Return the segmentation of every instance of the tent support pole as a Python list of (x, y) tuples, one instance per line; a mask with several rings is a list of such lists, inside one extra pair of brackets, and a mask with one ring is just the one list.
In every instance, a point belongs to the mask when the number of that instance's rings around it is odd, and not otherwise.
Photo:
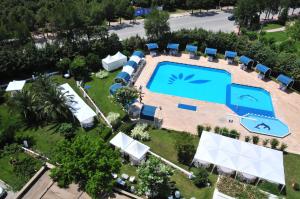
[(235, 178), (236, 179), (238, 172), (239, 171), (236, 171)]
[(211, 171), (211, 175), (212, 174), (215, 168), (215, 165), (214, 165)]
[(280, 190), (280, 194), (282, 192), (285, 186), (286, 185), (282, 185), (282, 188)]
[(261, 179), (259, 177), (258, 180), (256, 184), (254, 185), (257, 186)]

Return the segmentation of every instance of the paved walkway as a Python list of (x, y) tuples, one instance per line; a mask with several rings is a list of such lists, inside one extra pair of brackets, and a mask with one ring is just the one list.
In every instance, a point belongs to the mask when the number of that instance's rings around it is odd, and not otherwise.
[[(238, 130), (241, 134), (241, 141), (246, 136), (258, 135), (258, 134), (251, 133), (241, 126), (237, 117), (231, 118), (235, 121), (232, 123), (228, 123), (229, 114), (235, 114), (233, 111), (223, 104), (219, 104), (197, 100), (175, 96), (160, 94), (149, 91), (146, 86), (150, 78), (158, 63), (164, 61), (170, 61), (203, 66), (227, 70), (232, 76), (232, 82), (252, 86), (260, 87), (270, 92), (276, 117), (286, 123), (289, 127), (291, 134), (284, 138), (277, 138), (282, 142), (286, 143), (288, 146), (288, 151), (300, 154), (300, 146), (299, 142), (300, 138), (300, 125), (299, 121), (300, 103), (300, 95), (295, 92), (291, 92), (287, 93), (280, 90), (278, 83), (271, 81), (263, 81), (257, 78), (257, 72), (246, 72), (242, 70), (237, 66), (228, 65), (226, 61), (221, 59), (217, 62), (208, 62), (206, 57), (202, 57), (198, 60), (189, 59), (189, 55), (183, 54), (182, 56), (178, 57), (162, 55), (154, 58), (148, 55), (146, 57), (147, 64), (144, 68), (134, 86), (143, 86), (144, 97), (143, 99), (143, 103), (163, 108), (158, 117), (162, 117), (163, 121), (162, 127), (176, 130), (189, 132), (195, 134), (197, 133), (196, 128), (198, 124), (211, 125), (212, 129), (216, 126), (229, 128)], [(190, 111), (177, 108), (178, 103), (182, 103), (192, 105), (199, 107), (198, 111)], [(274, 137), (259, 135), (260, 139), (261, 140), (266, 138), (271, 139)]]
[(279, 28), (266, 30), (266, 32), (280, 32), (285, 30), (286, 28), (285, 27), (281, 27)]

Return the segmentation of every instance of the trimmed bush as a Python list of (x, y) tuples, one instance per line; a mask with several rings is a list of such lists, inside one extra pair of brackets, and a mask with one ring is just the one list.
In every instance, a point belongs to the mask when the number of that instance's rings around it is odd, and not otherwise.
[(264, 139), (263, 142), (263, 146), (267, 147), (266, 146), (268, 145), (269, 141), (269, 139)]
[(288, 147), (287, 144), (283, 143), (281, 143), (281, 145), (279, 149), (280, 150), (284, 152), (285, 152), (285, 151), (287, 148)]
[(277, 139), (273, 138), (270, 143), (271, 144), (271, 148), (274, 149), (276, 149), (278, 147), (279, 143), (279, 141)]
[(239, 131), (233, 129), (233, 131), (232, 129), (229, 133), (229, 137), (236, 139), (239, 139), (240, 135), (241, 134), (237, 132)]
[(205, 128), (205, 132), (206, 131), (210, 132), (212, 128), (210, 127), (212, 126), (206, 126)]
[(245, 136), (245, 142), (250, 142), (251, 140), (252, 139), (248, 136)]
[(218, 126), (217, 125), (214, 129), (214, 132), (218, 134), (220, 133), (221, 128)]
[(195, 146), (189, 142), (190, 143), (184, 143), (184, 142), (176, 145), (177, 153), (177, 157), (179, 162), (186, 165), (190, 165), (192, 161), (195, 154), (196, 150)]
[(252, 139), (253, 144), (258, 144), (259, 142), (259, 137), (257, 136), (253, 136)]
[(107, 118), (107, 119), (113, 127), (113, 128), (117, 128), (120, 124), (120, 115), (119, 113), (109, 112), (106, 118)]
[(300, 187), (299, 183), (293, 183), (292, 186), (295, 191), (300, 191)]
[(131, 136), (136, 139), (139, 140), (146, 141), (150, 140), (150, 136), (148, 131), (146, 131), (147, 127), (147, 124), (143, 123), (138, 123), (131, 131)]
[(195, 185), (200, 188), (203, 187), (207, 186), (207, 183), (209, 183), (208, 175), (209, 177), (209, 175), (206, 169), (200, 167), (199, 170), (198, 168), (194, 175), (195, 177), (192, 179)]
[(112, 129), (109, 129), (111, 128), (104, 126), (99, 127), (101, 128), (100, 133), (101, 138), (104, 140), (108, 140), (110, 137), (112, 133)]
[(126, 134), (130, 134), (131, 130), (133, 129), (135, 124), (130, 122), (123, 122), (120, 126), (118, 131), (122, 132)]
[(197, 128), (198, 137), (201, 137), (202, 133), (205, 128), (204, 126), (200, 125), (198, 125)]
[(108, 77), (109, 76), (109, 72), (108, 72), (104, 70), (101, 70), (95, 74), (96, 77), (100, 79), (103, 79)]

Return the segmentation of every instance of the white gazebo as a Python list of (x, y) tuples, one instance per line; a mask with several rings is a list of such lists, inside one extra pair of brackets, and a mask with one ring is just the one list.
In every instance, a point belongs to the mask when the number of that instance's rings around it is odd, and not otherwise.
[(145, 160), (147, 152), (150, 150), (150, 147), (142, 143), (135, 140), (134, 141), (130, 143), (128, 147), (125, 149), (125, 153), (129, 155), (130, 160), (133, 165), (137, 165), (143, 163)]
[(14, 80), (14, 81), (9, 82), (8, 86), (6, 88), (6, 92), (12, 92), (12, 94), (17, 91), (21, 91), (23, 88), (26, 82), (26, 80), (22, 80), (18, 81)]
[(121, 132), (120, 131), (117, 135), (110, 140), (110, 144), (111, 144), (117, 148), (121, 150), (121, 152), (124, 152), (127, 147), (134, 141), (134, 139), (125, 134)]
[(275, 150), (230, 138), (217, 134), (204, 131), (201, 136), (200, 140), (193, 162), (197, 166), (205, 163), (214, 164), (213, 168), (217, 167), (219, 172), (223, 174), (233, 174), (235, 170), (236, 175), (242, 176), (248, 180), (251, 181), (258, 178), (257, 184), (262, 179), (282, 185), (282, 190), (285, 185), (285, 177), (283, 161), (283, 155), (282, 151)]
[(102, 65), (104, 69), (108, 71), (112, 71), (121, 67), (127, 62), (127, 57), (121, 53), (119, 52), (116, 53), (116, 54), (112, 56), (108, 55), (106, 58), (102, 59)]
[(65, 94), (65, 96), (69, 98), (69, 102), (70, 110), (80, 123), (81, 127), (86, 128), (93, 126), (95, 117), (96, 117), (96, 113), (85, 103), (82, 99), (72, 88), (68, 83), (66, 83), (64, 84), (59, 86), (59, 87), (61, 90), (61, 92)]

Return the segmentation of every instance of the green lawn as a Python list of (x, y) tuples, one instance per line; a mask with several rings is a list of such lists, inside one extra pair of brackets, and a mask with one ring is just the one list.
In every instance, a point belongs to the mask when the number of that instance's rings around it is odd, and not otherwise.
[(267, 30), (275, 29), (283, 27), (283, 26), (279, 24), (275, 24), (269, 23), (271, 24), (266, 24), (263, 28), (262, 30), (266, 31)]
[(188, 166), (182, 164), (177, 161), (176, 145), (177, 141), (181, 140), (187, 137), (187, 136), (191, 136), (192, 138), (192, 143), (194, 144), (195, 148), (197, 148), (199, 140), (199, 138), (183, 132), (178, 132), (170, 130), (158, 129), (152, 129), (154, 130), (150, 130), (150, 132), (151, 140), (149, 141), (143, 142), (150, 147), (152, 151), (162, 156), (163, 157), (185, 169), (188, 169)]
[[(18, 177), (13, 170), (13, 166), (10, 164), (10, 160), (11, 156), (9, 155), (5, 155), (1, 157), (0, 158), (0, 179), (6, 183), (11, 186), (11, 188), (15, 191), (20, 190), (27, 182), (28, 181), (23, 178)], [(17, 157), (20, 159), (27, 157), (28, 155), (24, 153), (18, 153)], [(36, 171), (42, 166), (42, 164), (41, 162), (36, 165), (32, 165)], [(28, 178), (31, 178), (33, 176), (28, 176)]]
[(286, 186), (287, 198), (290, 199), (295, 199), (300, 198), (300, 191), (294, 191), (292, 188), (292, 183), (295, 182), (300, 183), (300, 155), (292, 154), (286, 154), (288, 155), (284, 155), (284, 161), (286, 180)]
[(113, 102), (110, 96), (109, 90), (110, 86), (114, 83), (114, 79), (119, 71), (118, 69), (117, 71), (111, 72), (108, 77), (104, 79), (100, 79), (93, 76), (91, 81), (90, 81), (85, 84), (90, 86), (92, 87), (88, 89), (88, 93), (93, 100), (94, 100), (96, 104), (105, 115), (106, 115), (110, 112), (116, 112), (121, 114), (121, 116), (124, 116), (124, 112), (121, 108), (121, 106)]
[(277, 32), (267, 32), (264, 37), (269, 38), (267, 39), (274, 38), (276, 42), (281, 42), (285, 41), (289, 38), (286, 32), (284, 31), (281, 31)]

